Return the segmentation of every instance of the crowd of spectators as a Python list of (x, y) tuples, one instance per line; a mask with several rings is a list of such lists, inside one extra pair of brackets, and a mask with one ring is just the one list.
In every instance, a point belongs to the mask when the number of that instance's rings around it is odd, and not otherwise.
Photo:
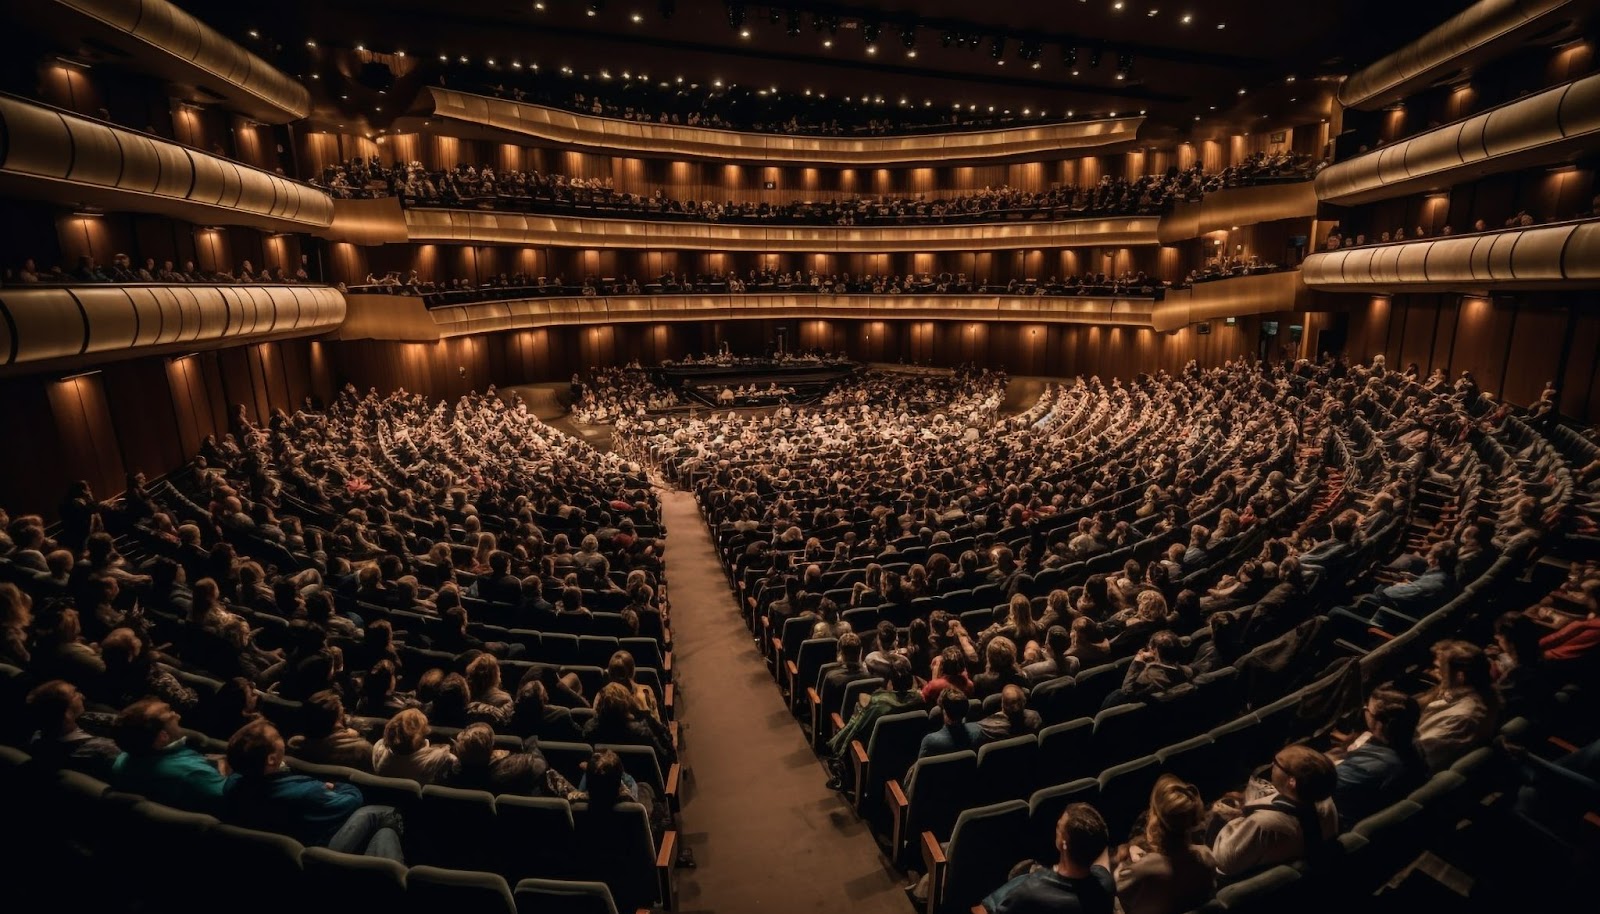
[(591, 372), (588, 381), (579, 385), (582, 392), (572, 409), (572, 416), (576, 421), (587, 424), (611, 423), (623, 416), (639, 416), (645, 413), (672, 409), (682, 405), (676, 391), (656, 384), (647, 372), (635, 364), (619, 368), (604, 368)]
[(1527, 228), (1546, 223), (1600, 216), (1600, 195), (1595, 195), (1589, 207), (1570, 216), (1557, 219), (1538, 219), (1524, 208), (1496, 225), (1483, 218), (1475, 219), (1466, 232), (1459, 232), (1450, 224), (1444, 225), (1432, 236), (1426, 227), (1419, 224), (1408, 232), (1403, 226), (1369, 235), (1364, 232), (1346, 230), (1336, 224), (1327, 239), (1324, 250), (1331, 251), (1354, 247), (1422, 240), (1432, 237), (1447, 237), (1459, 234), (1477, 234), (1515, 228)]
[(109, 283), (120, 284), (287, 284), (312, 282), (306, 257), (302, 256), (296, 269), (290, 273), (280, 266), (262, 267), (258, 272), (250, 260), (243, 260), (236, 272), (225, 269), (209, 271), (198, 268), (193, 261), (185, 261), (179, 270), (171, 259), (158, 263), (154, 258), (146, 258), (141, 266), (135, 266), (127, 254), (117, 253), (108, 264), (101, 264), (88, 254), (80, 256), (75, 268), (68, 270), (56, 265), (41, 270), (33, 258), (26, 258), (16, 271), (7, 270), (3, 281), (8, 285), (28, 285), (47, 284), (64, 285)]
[(1161, 297), (1167, 284), (1140, 271), (1126, 271), (1117, 274), (1091, 273), (1061, 277), (1013, 279), (1004, 282), (969, 278), (966, 273), (862, 274), (764, 270), (750, 270), (742, 275), (734, 271), (690, 274), (671, 271), (643, 281), (626, 275), (614, 278), (589, 275), (575, 284), (562, 277), (534, 277), (521, 273), (503, 273), (480, 282), (464, 278), (437, 282), (422, 279), (416, 270), (402, 277), (397, 271), (383, 275), (369, 274), (364, 283), (348, 290), (367, 293), (420, 295), (429, 307), (507, 298), (679, 294), (756, 294), (797, 293), (836, 295), (963, 294), (1045, 296), (1096, 296)]
[(947, 195), (857, 195), (829, 200), (778, 203), (726, 200), (678, 200), (659, 189), (643, 194), (616, 190), (609, 178), (586, 178), (460, 164), (449, 170), (429, 170), (419, 162), (384, 164), (378, 156), (328, 165), (313, 183), (339, 198), (399, 197), (404, 205), (481, 208), (659, 220), (788, 225), (864, 225), (953, 224), (1020, 219), (1054, 219), (1163, 213), (1176, 201), (1198, 199), (1206, 193), (1268, 180), (1304, 179), (1312, 173), (1308, 160), (1286, 154), (1256, 154), (1219, 172), (1205, 173), (1200, 165), (1132, 178), (1104, 176), (1090, 186), (1058, 186), (1036, 192), (1004, 186)]

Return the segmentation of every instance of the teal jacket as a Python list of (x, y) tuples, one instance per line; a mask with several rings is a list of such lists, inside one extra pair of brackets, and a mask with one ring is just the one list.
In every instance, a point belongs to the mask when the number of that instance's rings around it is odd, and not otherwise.
[(224, 779), (218, 770), (204, 755), (189, 747), (180, 739), (155, 752), (132, 755), (123, 752), (113, 763), (113, 774), (116, 788), (143, 796), (149, 800), (177, 808), (201, 813), (216, 813), (220, 802)]

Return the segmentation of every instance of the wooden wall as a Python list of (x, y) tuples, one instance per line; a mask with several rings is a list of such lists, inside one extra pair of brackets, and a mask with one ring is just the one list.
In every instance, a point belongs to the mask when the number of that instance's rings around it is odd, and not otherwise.
[(1424, 375), (1435, 368), (1445, 368), (1454, 379), (1464, 370), (1470, 370), (1482, 389), (1520, 406), (1535, 401), (1546, 382), (1554, 379), (1561, 386), (1560, 412), (1586, 422), (1600, 421), (1600, 315), (1581, 306), (1577, 295), (1522, 295), (1487, 298), (1451, 294), (1429, 295), (1414, 294), (1394, 297), (1375, 296), (1350, 308), (1347, 352), (1352, 359), (1364, 361), (1381, 352), (1393, 368), (1417, 362)]
[(34, 512), (51, 516), (69, 480), (86, 479), (101, 499), (122, 491), (126, 474), (140, 470), (153, 478), (180, 465), (196, 452), (204, 436), (226, 434), (233, 405), (242, 404), (253, 421), (263, 421), (275, 409), (295, 410), (308, 396), (325, 403), (334, 393), (333, 376), (322, 343), (294, 340), (251, 345), (175, 358), (143, 358), (107, 364), (100, 370), (66, 377), (40, 376), (0, 380), (0, 426), (14, 431), (7, 448), (0, 448), (0, 501), (12, 514)]

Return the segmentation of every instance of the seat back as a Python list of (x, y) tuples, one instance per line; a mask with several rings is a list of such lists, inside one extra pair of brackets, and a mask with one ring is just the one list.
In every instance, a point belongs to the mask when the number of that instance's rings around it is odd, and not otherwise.
[[(201, 853), (192, 858), (203, 889), (216, 897), (230, 897), (229, 910), (263, 914), (282, 911), (293, 906), (305, 893), (301, 860), (304, 850), (300, 843), (284, 836), (223, 824), (211, 829)], [(238, 886), (250, 886), (250, 892), (239, 893)]]
[(503, 877), (493, 873), (447, 869), (426, 865), (412, 866), (407, 876), (408, 909), (412, 911), (444, 911), (469, 910), (477, 914), (515, 914), (516, 906), (510, 888)]
[(1122, 836), (1129, 834), (1136, 816), (1148, 807), (1150, 794), (1162, 770), (1159, 757), (1148, 755), (1136, 760), (1109, 768), (1100, 775), (1100, 798), (1097, 808), (1103, 816), (1112, 835)]
[(832, 638), (808, 639), (800, 645), (796, 660), (797, 674), (793, 689), (800, 697), (804, 697), (804, 689), (817, 686), (818, 672), (823, 665), (833, 660), (837, 653), (837, 640)]
[(885, 785), (889, 780), (900, 780), (903, 784), (908, 770), (917, 757), (922, 738), (930, 731), (930, 719), (926, 710), (914, 710), (882, 716), (877, 720), (866, 746), (871, 769), (871, 782), (863, 786), (864, 796), (876, 798), (881, 796)]
[(904, 851), (909, 861), (919, 858), (917, 840), (923, 831), (931, 832), (940, 842), (948, 839), (955, 822), (968, 798), (968, 791), (977, 770), (977, 754), (969, 750), (923, 757), (917, 761), (907, 775), (909, 805), (904, 833), (907, 837)]
[(576, 874), (579, 878), (606, 883), (620, 910), (635, 910), (654, 906), (661, 902), (655, 867), (655, 850), (646, 810), (637, 803), (626, 802), (617, 804), (608, 810), (591, 809), (588, 803), (580, 802), (572, 806), (576, 843)]
[(1037, 785), (1037, 765), (1039, 757), (1039, 742), (1037, 736), (1025, 735), (981, 745), (977, 753), (976, 786), (980, 803), (997, 803), (1007, 800), (1021, 800), (1031, 795)]
[(519, 914), (617, 914), (617, 909), (609, 889), (604, 883), (596, 882), (525, 878), (516, 884), (514, 895)]
[(1093, 740), (1093, 718), (1082, 717), (1075, 720), (1046, 726), (1039, 734), (1038, 780), (1041, 787), (1062, 784), (1081, 778), (1097, 776), (1099, 770), (1094, 761), (1092, 752)]
[(1086, 715), (1077, 714), (1076, 694), (1077, 682), (1073, 676), (1060, 676), (1035, 685), (1029, 693), (1028, 707), (1038, 712), (1045, 725), (1060, 724)]
[(665, 794), (665, 778), (654, 750), (648, 746), (601, 744), (596, 744), (595, 749), (610, 749), (618, 755), (623, 764), (625, 771), (637, 781), (651, 785), (658, 797)]
[(1045, 788), (1035, 792), (1028, 801), (1028, 820), (1024, 856), (1035, 860), (1048, 861), (1058, 859), (1059, 853), (1055, 836), (1057, 822), (1070, 804), (1081, 802), (1095, 804), (1099, 794), (1099, 781), (1094, 778), (1083, 778), (1067, 783)]
[(1153, 732), (1150, 723), (1151, 715), (1143, 704), (1123, 704), (1096, 713), (1094, 720), (1093, 745), (1098, 765), (1103, 769), (1140, 756), (1154, 748), (1154, 744), (1162, 738), (1162, 732)]
[(954, 824), (946, 856), (949, 861), (938, 914), (966, 914), (996, 887), (1003, 884), (1010, 869), (1027, 854), (1029, 804), (1018, 799), (962, 811)]
[(403, 911), (406, 894), (407, 867), (388, 858), (343, 853), (319, 847), (306, 848), (301, 858), (308, 897), (340, 897), (361, 898), (363, 902), (379, 905), (381, 910)]
[(496, 828), (494, 795), (484, 791), (429, 785), (422, 788), (421, 801), (406, 823), (416, 826), (408, 830), (408, 836), (414, 838), (408, 844), (419, 849), (421, 859), (436, 866), (464, 869), (479, 869), (485, 859), (496, 859), (495, 847), (492, 843)]
[(619, 641), (615, 637), (592, 635), (579, 635), (578, 640), (577, 664), (595, 666), (603, 669), (608, 666), (611, 657), (619, 648)]
[(496, 798), (496, 841), (501, 862), (500, 871), (512, 878), (560, 878), (571, 874), (574, 866), (573, 846), (575, 833), (571, 810), (567, 801), (560, 798), (502, 795)]

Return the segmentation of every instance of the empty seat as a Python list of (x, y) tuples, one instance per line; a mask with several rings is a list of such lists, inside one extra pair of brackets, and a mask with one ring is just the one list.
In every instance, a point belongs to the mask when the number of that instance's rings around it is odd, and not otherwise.
[(1105, 820), (1111, 835), (1120, 839), (1128, 834), (1138, 814), (1147, 808), (1151, 790), (1162, 771), (1161, 762), (1157, 756), (1148, 755), (1139, 759), (1107, 769), (1099, 776), (1100, 794), (1097, 808)]
[(485, 860), (494, 860), (497, 856), (491, 843), (496, 830), (494, 795), (484, 791), (429, 785), (422, 788), (420, 804), (407, 816), (409, 847), (419, 848), (420, 859), (437, 866), (465, 869), (481, 868)]
[(661, 905), (671, 907), (670, 869), (674, 849), (664, 845), (660, 860), (651, 834), (646, 810), (637, 803), (622, 802), (606, 810), (591, 810), (588, 803), (573, 803), (577, 877), (606, 884), (620, 910), (633, 910)]
[(343, 853), (319, 847), (305, 848), (301, 858), (308, 897), (337, 897), (360, 898), (364, 904), (376, 905), (378, 910), (400, 910), (406, 897), (407, 867), (388, 858)]
[(512, 893), (504, 878), (494, 873), (461, 871), (422, 865), (411, 867), (407, 877), (407, 896), (405, 910), (414, 914), (437, 914), (441, 911), (471, 910), (475, 914), (515, 914), (516, 906)]
[(977, 802), (987, 804), (997, 803), (1007, 800), (1022, 800), (1031, 795), (1036, 786), (1039, 743), (1035, 736), (1020, 736), (981, 745), (977, 753), (976, 789)]
[(1083, 717), (1076, 720), (1050, 725), (1041, 730), (1038, 736), (1039, 747), (1038, 774), (1040, 786), (1063, 784), (1081, 778), (1098, 775), (1092, 752), (1093, 718)]
[(516, 883), (514, 895), (519, 914), (619, 914), (608, 887), (603, 882), (573, 881), (528, 878)]
[(977, 771), (978, 755), (970, 750), (919, 758), (907, 773), (904, 781), (891, 780), (886, 787), (892, 816), (892, 848), (899, 857), (901, 865), (908, 867), (919, 857), (918, 843), (921, 833), (930, 832), (937, 841), (946, 841), (957, 817), (969, 799), (968, 794)]
[[(1026, 856), (1029, 807), (1026, 802), (1014, 800), (967, 810), (961, 813), (953, 827), (951, 837), (943, 853), (946, 861), (942, 878), (935, 874), (931, 909), (937, 914), (966, 914), (988, 894), (1003, 884), (1010, 869)], [(916, 839), (928, 853), (933, 850), (920, 837)]]
[(574, 825), (570, 807), (566, 799), (503, 795), (495, 798), (496, 826), (495, 842), (499, 849), (500, 871), (513, 878), (560, 878), (572, 874), (574, 866)]

